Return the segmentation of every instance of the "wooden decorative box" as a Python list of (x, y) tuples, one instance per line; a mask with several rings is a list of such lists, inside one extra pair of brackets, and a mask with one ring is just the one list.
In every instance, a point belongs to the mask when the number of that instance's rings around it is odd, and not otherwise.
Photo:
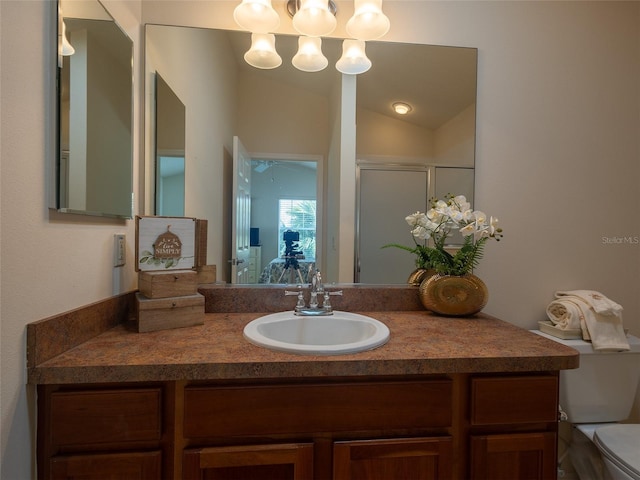
[(140, 271), (138, 274), (138, 287), (141, 294), (150, 299), (154, 299), (193, 295), (197, 294), (198, 276), (197, 271), (191, 270), (174, 270), (170, 271)]
[(217, 276), (217, 270), (216, 265), (204, 265), (197, 268), (198, 279), (196, 283), (201, 284), (215, 283)]
[(138, 293), (136, 295), (136, 308), (138, 327), (138, 332), (145, 332), (200, 325), (204, 324), (205, 310), (205, 301), (204, 296), (200, 294), (156, 299), (150, 299)]

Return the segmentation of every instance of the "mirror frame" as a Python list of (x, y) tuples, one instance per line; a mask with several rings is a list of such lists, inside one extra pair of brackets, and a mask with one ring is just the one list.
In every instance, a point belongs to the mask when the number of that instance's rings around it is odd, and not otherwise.
[(112, 15), (100, 0), (94, 0), (111, 19), (114, 25), (129, 42), (131, 63), (130, 72), (130, 100), (129, 105), (131, 132), (131, 145), (129, 156), (128, 176), (129, 182), (129, 196), (127, 200), (128, 212), (104, 212), (74, 209), (62, 205), (61, 197), (62, 125), (61, 117), (62, 113), (62, 58), (60, 46), (62, 41), (62, 13), (61, 0), (50, 2), (53, 38), (51, 44), (50, 55), (52, 72), (50, 85), (52, 100), (51, 112), (49, 118), (54, 126), (49, 143), (52, 152), (47, 163), (47, 175), (49, 179), (48, 208), (64, 214), (71, 214), (98, 217), (133, 219), (134, 177), (134, 138), (135, 134), (134, 115), (135, 86), (133, 69), (134, 53), (134, 43), (132, 39)]

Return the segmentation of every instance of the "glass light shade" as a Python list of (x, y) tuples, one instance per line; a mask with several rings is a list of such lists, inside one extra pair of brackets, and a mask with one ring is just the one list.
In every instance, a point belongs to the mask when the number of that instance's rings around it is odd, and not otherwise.
[(298, 38), (299, 48), (292, 60), (292, 64), (299, 70), (307, 72), (315, 72), (323, 70), (328, 64), (328, 60), (323, 54), (321, 48), (321, 39), (318, 37), (310, 37), (302, 36)]
[(301, 0), (300, 7), (293, 17), (293, 25), (296, 30), (303, 35), (314, 37), (318, 37), (328, 35), (336, 28), (337, 22), (335, 16), (329, 11), (328, 4), (328, 0)]
[(63, 20), (62, 22), (62, 39), (61, 54), (64, 56), (70, 56), (74, 54), (75, 50), (68, 40), (66, 33), (66, 26)]
[(371, 40), (379, 38), (385, 35), (388, 31), (390, 27), (390, 21), (382, 11), (382, 0), (354, 0), (354, 14), (349, 20), (346, 25), (346, 30), (351, 37), (361, 40)]
[(280, 21), (278, 14), (273, 8), (271, 4), (271, 0), (242, 0), (242, 3), (235, 8), (233, 15), (236, 22), (239, 26), (254, 33), (266, 33), (275, 31), (279, 27)]
[(405, 103), (401, 102), (397, 102), (392, 105), (392, 106), (395, 112), (400, 115), (404, 115), (408, 114), (412, 109), (411, 106)]
[(337, 70), (345, 74), (360, 74), (369, 70), (372, 64), (366, 55), (365, 48), (365, 42), (360, 40), (347, 39), (343, 41), (343, 54), (336, 64)]
[(245, 53), (244, 58), (247, 63), (257, 68), (264, 69), (272, 69), (282, 65), (282, 60), (275, 49), (275, 35), (269, 34), (252, 33), (251, 37), (252, 41), (250, 49)]

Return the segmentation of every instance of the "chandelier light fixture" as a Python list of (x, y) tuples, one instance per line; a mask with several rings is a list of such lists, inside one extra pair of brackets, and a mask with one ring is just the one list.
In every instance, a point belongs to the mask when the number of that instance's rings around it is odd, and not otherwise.
[(257, 68), (264, 69), (271, 69), (276, 68), (282, 64), (282, 60), (275, 48), (275, 35), (266, 33), (251, 33), (251, 48), (245, 53), (244, 58), (247, 63)]
[(366, 55), (365, 50), (365, 42), (361, 40), (345, 39), (343, 42), (343, 52), (341, 57), (336, 64), (336, 69), (342, 73), (347, 74), (360, 74), (366, 72), (371, 68), (372, 64), (370, 60)]
[(390, 27), (390, 21), (382, 11), (382, 0), (354, 0), (354, 5), (355, 9), (354, 14), (347, 23), (346, 28), (348, 34), (352, 37), (359, 40), (372, 40), (380, 38), (386, 34)]
[(279, 27), (280, 21), (279, 15), (273, 8), (271, 4), (271, 0), (242, 0), (241, 4), (236, 7), (233, 15), (236, 22), (240, 27), (253, 33), (267, 33), (275, 31)]
[[(321, 37), (329, 35), (335, 30), (337, 23), (336, 17), (337, 7), (333, 0), (288, 0), (286, 5), (287, 11), (292, 18), (293, 27), (300, 35), (298, 42), (298, 50), (292, 59), (292, 63), (297, 69), (307, 72), (316, 72), (325, 69), (329, 62), (322, 52), (322, 42)], [(377, 39), (386, 34), (391, 26), (389, 20), (382, 11), (382, 0), (354, 0), (354, 16), (347, 22), (346, 29), (350, 38), (343, 40), (343, 54), (336, 64), (337, 71), (353, 75), (363, 73), (370, 69), (372, 65), (365, 52), (365, 41)], [(236, 22), (240, 27), (252, 33), (252, 43), (244, 58), (247, 63), (257, 68), (266, 69), (276, 68), (281, 65), (282, 61), (275, 48), (275, 38), (273, 34), (280, 24), (279, 16), (272, 6), (271, 0), (244, 0), (235, 8), (233, 16)]]
[(66, 25), (63, 19), (62, 21), (62, 35), (61, 54), (64, 56), (70, 56), (74, 54), (75, 50), (69, 41), (67, 37), (66, 30)]
[(296, 30), (303, 35), (311, 37), (319, 37), (331, 34), (335, 29), (337, 25), (336, 16), (329, 11), (328, 0), (300, 0), (299, 7), (293, 16), (293, 25)]
[(323, 54), (321, 48), (321, 38), (317, 37), (304, 36), (300, 36), (298, 40), (298, 50), (296, 54), (292, 59), (292, 64), (299, 70), (307, 72), (315, 72), (323, 70), (328, 64), (328, 60)]

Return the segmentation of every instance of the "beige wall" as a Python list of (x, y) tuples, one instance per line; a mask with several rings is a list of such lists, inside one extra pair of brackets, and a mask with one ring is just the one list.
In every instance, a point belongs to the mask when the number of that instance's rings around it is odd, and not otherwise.
[[(71, 215), (58, 215), (47, 210), (48, 192), (45, 174), (47, 161), (52, 153), (48, 147), (54, 127), (49, 121), (52, 106), (48, 82), (53, 72), (46, 67), (51, 54), (48, 39), (55, 35), (50, 20), (56, 2), (48, 1), (0, 1), (1, 61), (0, 125), (1, 131), (0, 263), (1, 383), (0, 404), (1, 418), (0, 477), (7, 480), (28, 479), (34, 473), (31, 467), (35, 421), (33, 389), (26, 387), (26, 348), (25, 327), (27, 323), (98, 301), (114, 294), (136, 289), (133, 267), (133, 242), (135, 235), (133, 222), (107, 220)], [(140, 3), (136, 1), (120, 2), (109, 0), (104, 3), (135, 42), (134, 76), (140, 79)], [(125, 233), (127, 237), (127, 267), (112, 268), (114, 233)], [(134, 110), (134, 129), (140, 127), (140, 110), (138, 102)], [(139, 138), (134, 138), (134, 163), (139, 164)], [(136, 169), (133, 181), (137, 185), (139, 175)]]
[[(498, 245), (489, 245), (479, 271), (492, 293), (486, 312), (526, 328), (535, 328), (555, 290), (585, 288), (600, 290), (624, 306), (626, 327), (640, 335), (640, 244), (614, 243), (616, 237), (639, 238), (640, 122), (640, 2), (510, 2), (388, 1), (383, 5), (393, 24), (388, 40), (475, 47), (479, 48), (476, 206), (502, 220), (506, 238)], [(47, 121), (46, 81), (50, 73), (45, 67), (48, 2), (0, 1), (1, 55), (1, 269), (1, 477), (8, 480), (30, 478), (33, 446), (33, 403), (25, 384), (25, 324), (108, 297), (111, 293), (135, 288), (133, 269), (133, 224), (51, 215), (46, 208), (47, 193), (44, 173), (50, 127)], [(106, 5), (136, 41), (136, 81), (140, 85), (139, 3), (109, 0)], [(129, 250), (126, 269), (115, 270), (111, 267), (113, 233), (126, 232)], [(198, 17), (218, 27), (230, 26), (234, 2), (211, 3), (212, 15)], [(145, 0), (143, 15), (160, 15), (161, 11)], [(140, 128), (140, 95), (133, 119)], [(136, 138), (136, 166), (140, 168), (139, 142)], [(142, 195), (136, 168), (136, 199)], [(172, 19), (180, 21), (181, 11), (175, 11)]]

